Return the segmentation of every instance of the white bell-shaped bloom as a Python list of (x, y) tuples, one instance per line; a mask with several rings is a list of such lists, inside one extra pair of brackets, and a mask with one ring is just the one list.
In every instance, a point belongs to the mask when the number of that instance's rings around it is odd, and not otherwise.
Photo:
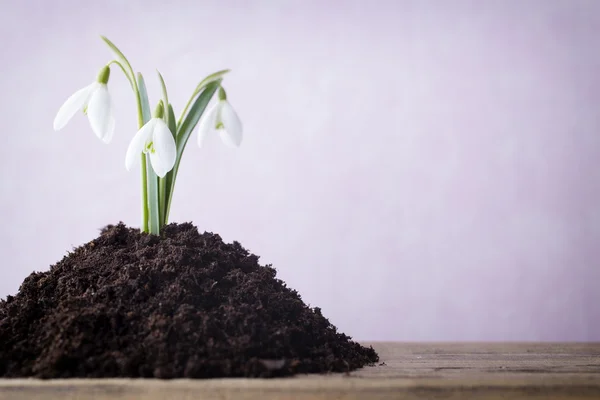
[(104, 67), (100, 72), (98, 80), (87, 86), (79, 90), (69, 97), (61, 107), (55, 117), (53, 126), (55, 131), (62, 129), (72, 118), (78, 111), (82, 111), (87, 114), (92, 130), (103, 142), (108, 144), (112, 139), (115, 127), (115, 120), (113, 116), (113, 104), (107, 86), (109, 71), (108, 67)]
[(176, 145), (172, 134), (168, 127), (162, 118), (154, 117), (147, 122), (136, 134), (130, 143), (126, 155), (126, 169), (130, 170), (133, 165), (140, 159), (140, 154), (149, 154), (152, 167), (157, 175), (162, 178), (173, 168), (176, 158)]
[(218, 102), (202, 116), (198, 124), (198, 135), (197, 142), (199, 147), (202, 147), (204, 141), (208, 135), (216, 131), (218, 132), (223, 142), (227, 145), (233, 147), (240, 147), (242, 140), (242, 124), (236, 112), (227, 100), (223, 89), (221, 87)]

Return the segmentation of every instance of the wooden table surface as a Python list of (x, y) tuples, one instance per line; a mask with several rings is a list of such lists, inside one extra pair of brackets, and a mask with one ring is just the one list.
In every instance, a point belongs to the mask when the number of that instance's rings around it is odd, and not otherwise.
[(280, 379), (244, 379), (176, 380), (171, 381), (115, 379), (99, 380), (64, 380), (46, 381), (22, 379), (14, 380), (0, 379), (0, 400), (17, 399), (39, 400), (78, 399), (116, 400), (133, 399), (175, 399), (179, 400), (196, 399), (286, 400), (357, 399), (512, 399), (600, 399), (600, 344), (501, 343), (365, 343), (373, 346), (380, 354), (382, 365), (368, 367), (350, 374), (312, 375)]

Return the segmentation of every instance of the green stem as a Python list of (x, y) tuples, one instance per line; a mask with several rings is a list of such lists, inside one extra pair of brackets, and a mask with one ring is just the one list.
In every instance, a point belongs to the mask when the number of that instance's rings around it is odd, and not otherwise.
[(166, 191), (165, 216), (165, 224), (168, 220), (170, 211), (170, 206), (172, 201), (172, 197), (178, 170), (180, 161), (180, 158), (177, 158), (174, 166), (172, 170), (170, 171), (171, 173)]
[[(123, 63), (116, 61), (115, 62), (122, 70), (129, 80), (135, 95), (138, 115), (138, 125), (140, 129), (144, 124), (144, 120), (142, 110), (142, 106), (138, 87), (134, 70), (129, 62), (122, 52), (107, 38), (105, 36), (101, 36), (102, 39), (121, 59)], [(149, 213), (148, 204), (147, 171), (146, 157), (142, 155), (141, 163), (142, 183), (142, 232), (148, 232), (148, 223)]]
[(142, 232), (149, 232), (149, 224), (148, 220), (149, 212), (148, 202), (147, 179), (147, 169), (146, 158), (145, 154), (141, 154), (141, 178), (142, 184), (141, 182), (142, 190)]
[(149, 231), (151, 234), (158, 235), (160, 234), (160, 228), (159, 203), (158, 180), (156, 174), (149, 163), (149, 154), (146, 154), (147, 166), (147, 186), (148, 192), (149, 216)]
[(165, 226), (167, 222), (165, 213), (166, 197), (167, 178), (165, 177), (162, 178), (158, 177), (158, 194), (159, 216), (159, 224), (161, 228)]
[[(160, 223), (158, 183), (158, 178), (153, 168), (151, 161), (151, 157), (147, 150), (154, 152), (154, 148), (152, 147), (149, 149), (145, 149), (146, 158), (145, 156), (147, 177), (146, 181), (147, 195), (147, 204), (149, 211), (149, 233), (159, 236), (161, 227)], [(146, 124), (151, 120), (152, 116), (148, 99), (147, 88), (141, 72), (137, 74), (138, 90), (141, 106), (142, 114), (141, 123)], [(154, 114), (154, 118), (162, 118), (163, 110), (162, 99), (158, 104)]]
[[(145, 154), (141, 154), (141, 175), (142, 203), (142, 232), (149, 232), (149, 209), (148, 186), (148, 176), (147, 159)], [(141, 101), (137, 83), (135, 83), (134, 89), (136, 96), (138, 119), (138, 129), (141, 129), (144, 125), (144, 120)], [(133, 79), (133, 83), (137, 80)]]
[[(170, 111), (169, 113), (170, 106), (166, 84), (163, 77), (161, 73), (157, 70), (158, 77), (161, 85), (162, 91), (162, 98), (164, 107), (162, 111), (164, 112), (163, 119), (170, 131), (175, 141), (176, 135), (176, 131), (171, 128)], [(168, 176), (162, 178), (158, 178), (158, 201), (160, 224), (161, 227), (166, 225), (165, 213), (166, 201), (166, 192)]]
[(116, 60), (112, 60), (106, 65), (109, 66), (112, 64), (115, 64), (120, 67), (120, 68), (125, 75), (131, 86), (135, 91), (135, 87), (128, 73), (125, 68), (120, 62)]
[[(161, 193), (163, 197), (161, 198), (162, 204), (164, 211), (164, 217), (163, 222), (165, 226), (168, 222), (170, 209), (171, 195), (172, 182), (174, 178), (175, 171), (171, 170), (167, 174), (164, 179), (164, 188)], [(168, 104), (168, 125), (175, 138), (177, 137), (177, 130), (175, 117), (174, 110), (171, 104)]]

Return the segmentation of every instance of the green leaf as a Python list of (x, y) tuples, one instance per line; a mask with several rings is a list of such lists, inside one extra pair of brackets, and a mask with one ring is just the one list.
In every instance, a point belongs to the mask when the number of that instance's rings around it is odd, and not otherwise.
[[(186, 116), (177, 129), (177, 136), (176, 140), (177, 150), (177, 154), (175, 164), (173, 168), (169, 173), (168, 185), (166, 189), (166, 196), (165, 221), (168, 220), (168, 217), (177, 175), (183, 152), (190, 136), (211, 99), (219, 87), (222, 80), (221, 78), (207, 84), (204, 89), (196, 99)], [(169, 113), (173, 110), (169, 104)]]
[(208, 76), (201, 81), (196, 88), (193, 93), (189, 100), (185, 106), (179, 119), (177, 125), (178, 131), (181, 126), (183, 120), (186, 116), (189, 108), (195, 97), (206, 87), (210, 84), (214, 82), (222, 82), (222, 76), (231, 70), (227, 69), (226, 70), (222, 70), (214, 73)]
[[(161, 209), (163, 217), (162, 218), (162, 224), (165, 225), (168, 223), (169, 211), (169, 206), (171, 197), (170, 193), (174, 179), (174, 174), (176, 173), (173, 169), (168, 172), (164, 179), (159, 181), (159, 192), (161, 196)], [(168, 124), (169, 128), (176, 138), (176, 131), (177, 133), (175, 116), (173, 106), (169, 102), (168, 107), (169, 122)], [(161, 188), (161, 184), (163, 185)]]
[[(160, 211), (158, 178), (152, 167), (149, 155), (146, 153), (147, 175), (148, 210), (149, 214), (149, 230), (151, 234), (159, 235), (160, 231)], [(150, 104), (148, 99), (147, 90), (144, 79), (141, 73), (137, 74), (139, 100), (140, 100), (141, 107), (143, 120), (140, 127), (147, 123), (151, 118)]]
[(176, 129), (176, 121), (174, 111), (172, 104), (168, 103), (168, 113), (169, 117), (168, 122), (168, 126), (172, 133), (173, 133), (175, 137), (177, 132)]
[(130, 63), (129, 62), (125, 56), (118, 48), (118, 47), (107, 38), (105, 36), (101, 36), (102, 39), (109, 47), (123, 62), (128, 68), (129, 71), (131, 75), (131, 80), (135, 79), (135, 75)]
[[(166, 176), (158, 179), (158, 194), (159, 218), (161, 227), (166, 225), (166, 214), (167, 200), (168, 184), (172, 176), (171, 170)], [(171, 129), (171, 120), (168, 105), (169, 107), (168, 93), (164, 79), (159, 71), (157, 71), (162, 90), (162, 99), (165, 108), (163, 118), (175, 140), (176, 135), (176, 130)]]
[(206, 85), (204, 89), (196, 99), (185, 118), (182, 122), (177, 133), (177, 153), (179, 159), (191, 134), (196, 126), (201, 116), (205, 110), (208, 104), (220, 85), (221, 78)]
[[(157, 69), (157, 72), (161, 86), (162, 90), (162, 95), (164, 106), (166, 107), (169, 105), (168, 94), (165, 82), (160, 72)], [(170, 127), (170, 116), (168, 110), (165, 110), (164, 119), (168, 127), (169, 125)], [(176, 132), (172, 131), (173, 136), (175, 137)]]
[(151, 111), (148, 97), (147, 93), (147, 89), (142, 74), (138, 72), (137, 76), (138, 86), (138, 90), (141, 104), (142, 112), (143, 117), (142, 126), (146, 123), (151, 119)]
[(149, 154), (146, 154), (147, 174), (149, 217), (149, 230), (151, 234), (159, 235), (161, 226), (160, 221), (159, 194), (159, 185), (158, 178), (152, 166)]
[(197, 86), (194, 93), (197, 94), (206, 86), (211, 83), (222, 79), (222, 76), (231, 71), (229, 69), (225, 69), (214, 73), (208, 76), (201, 81)]

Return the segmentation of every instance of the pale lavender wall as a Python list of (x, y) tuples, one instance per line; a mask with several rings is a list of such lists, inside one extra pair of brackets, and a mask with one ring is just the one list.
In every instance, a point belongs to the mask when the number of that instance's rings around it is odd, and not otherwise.
[(204, 150), (188, 147), (175, 196), (173, 220), (194, 222), (202, 229), (220, 233), (228, 241), (236, 240), (278, 268), (279, 274), (313, 306), (319, 306), (341, 330), (361, 340), (600, 340), (600, 45), (600, 0), (346, 1), (114, 1), (1, 0), (0, 24), (2, 144), (0, 148), (2, 277), (0, 296), (16, 292), (22, 279), (33, 270), (45, 270), (71, 248), (95, 237), (100, 227), (120, 220), (139, 227), (138, 169), (128, 174), (123, 167), (126, 147), (135, 130), (135, 105), (124, 78), (115, 71), (109, 86), (118, 107), (116, 139), (108, 147), (96, 139), (82, 115), (60, 132), (52, 132), (52, 119), (67, 95), (90, 82), (111, 55), (97, 36), (104, 33), (120, 46), (148, 79), (153, 103), (160, 96), (153, 69), (163, 72), (178, 110), (199, 78), (225, 66), (234, 70), (225, 80), (230, 98), (245, 123), (245, 141), (239, 150), (231, 150), (212, 139)]

